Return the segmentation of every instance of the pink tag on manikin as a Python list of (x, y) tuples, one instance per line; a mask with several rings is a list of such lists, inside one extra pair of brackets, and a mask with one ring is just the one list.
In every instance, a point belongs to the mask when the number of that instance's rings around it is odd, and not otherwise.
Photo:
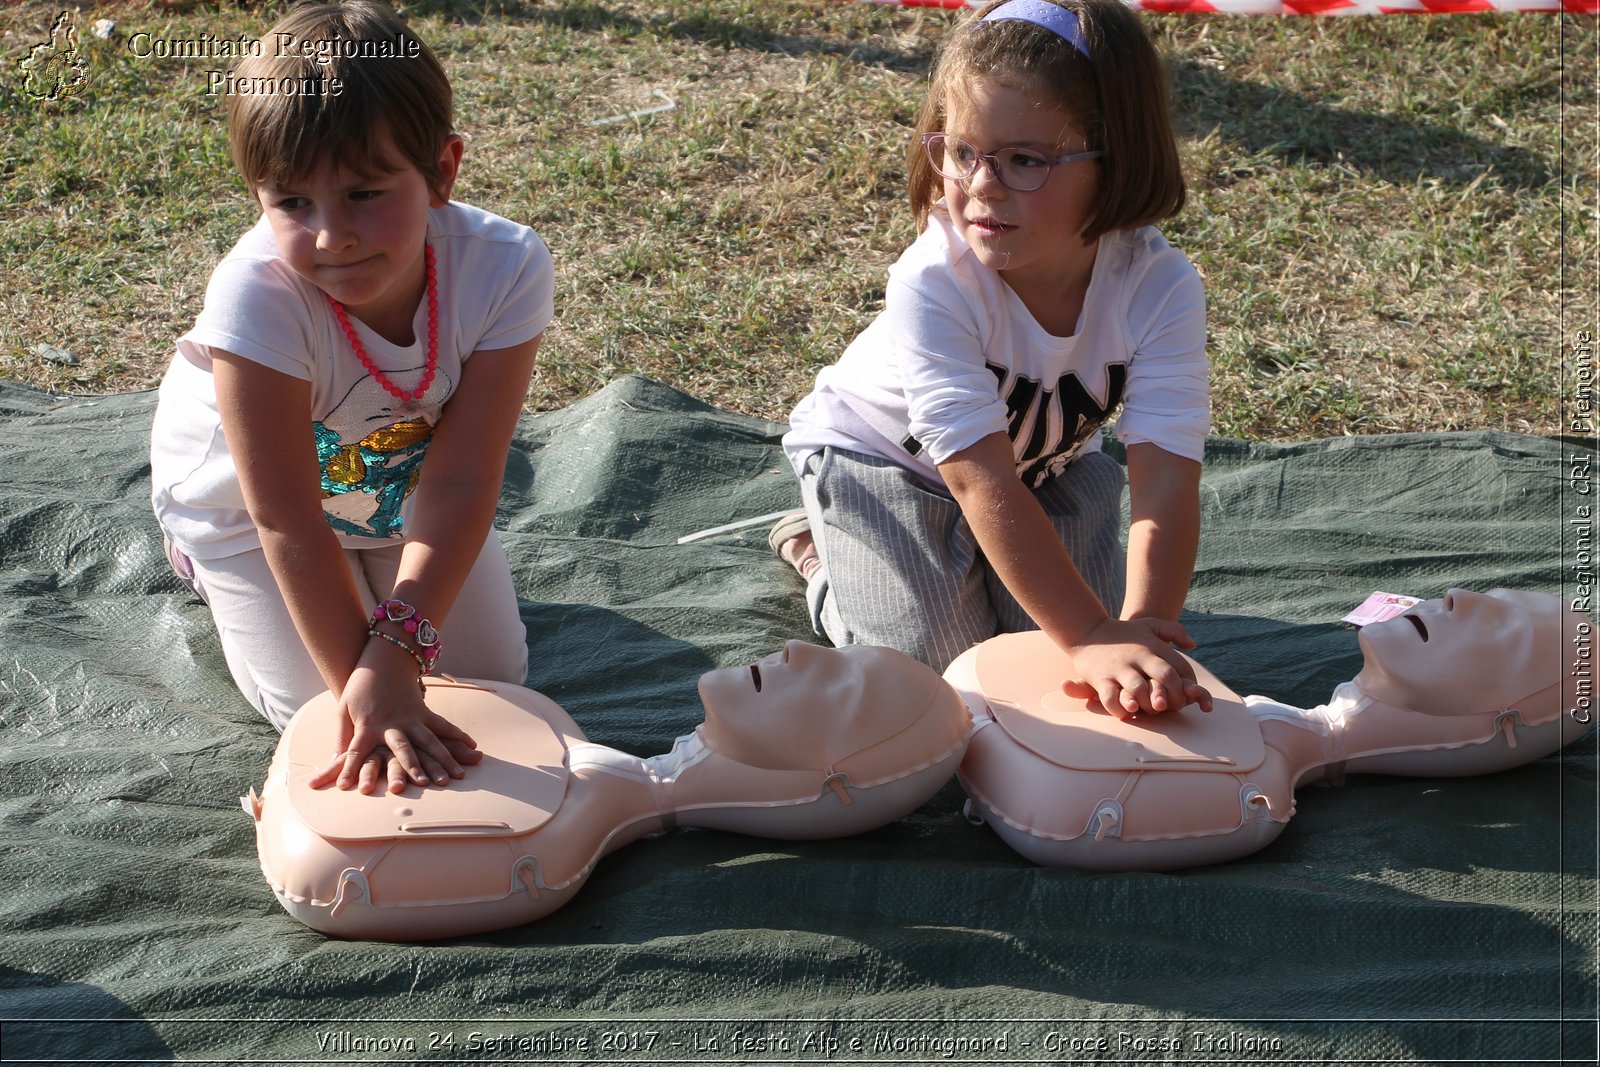
[(1379, 591), (1368, 596), (1365, 601), (1341, 620), (1358, 626), (1364, 626), (1396, 617), (1412, 606), (1421, 602), (1422, 598), (1406, 595), (1388, 593)]

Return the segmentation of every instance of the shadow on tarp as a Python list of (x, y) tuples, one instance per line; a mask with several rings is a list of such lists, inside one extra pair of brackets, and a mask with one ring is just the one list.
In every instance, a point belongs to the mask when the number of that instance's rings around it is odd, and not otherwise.
[(673, 738), (691, 731), (705, 717), (695, 684), (700, 675), (718, 666), (702, 648), (688, 641), (675, 639), (614, 610), (585, 603), (524, 603), (522, 610), (531, 652), (528, 685), (557, 702), (574, 718), (591, 741), (644, 757), (669, 750)]
[[(1559, 852), (1557, 795), (1564, 790), (1593, 805), (1593, 774), (1571, 774), (1558, 761), (1547, 761), (1472, 783), (1353, 778), (1345, 788), (1303, 790), (1300, 813), (1271, 846), (1235, 863), (1175, 873), (1094, 873), (1032, 868), (984, 828), (966, 826), (950, 814), (914, 817), (873, 833), (834, 842), (772, 842), (707, 831), (684, 831), (637, 844), (608, 858), (569, 909), (504, 936), (511, 946), (624, 947), (640, 968), (671, 967), (680, 944), (723, 945), (689, 967), (709, 966), (730, 989), (757, 988), (779, 979), (787, 988), (826, 987), (832, 1008), (884, 992), (872, 979), (892, 976), (892, 987), (985, 995), (1002, 988), (1012, 1004), (1048, 1003), (1050, 998), (1139, 1008), (1194, 1019), (1283, 1019), (1275, 1032), (1323, 1033), (1310, 1019), (1441, 1019), (1411, 1045), (1422, 1058), (1455, 1061), (1512, 1056), (1548, 1042), (1551, 1034), (1499, 1028), (1489, 1036), (1504, 1044), (1462, 1050), (1461, 1007), (1492, 1004), (1497, 1019), (1548, 1020), (1588, 956), (1587, 939), (1546, 912), (1553, 902), (1517, 892), (1526, 874), (1549, 874)], [(1491, 858), (1508, 902), (1436, 899), (1452, 873), (1482, 879), (1474, 854)], [(776, 960), (737, 950), (753, 940), (788, 944)], [(1511, 966), (1482, 967), (1485, 943), (1510, 956)], [(691, 913), (671, 903), (682, 893), (706, 903)], [(1591, 1000), (1567, 1005), (1569, 1017), (1593, 1011)], [(785, 920), (773, 925), (772, 902), (784, 901)]]
[[(1447, 1063), (1553, 1057), (1565, 1038), (1554, 1018), (1592, 1016), (1593, 996), (1583, 990), (1589, 939), (1529, 875), (1562, 875), (1561, 805), (1594, 807), (1594, 768), (1551, 758), (1504, 774), (1455, 781), (1352, 778), (1345, 787), (1302, 789), (1299, 812), (1273, 844), (1237, 862), (1173, 873), (1097, 873), (1037, 868), (1018, 858), (987, 828), (968, 825), (953, 811), (922, 812), (876, 832), (829, 842), (776, 842), (711, 831), (683, 830), (637, 843), (606, 858), (571, 906), (538, 923), (495, 936), (522, 961), (560, 952), (605, 959), (620, 951), (630, 962), (607, 977), (609, 1004), (652, 995), (635, 976), (665, 973), (727, 989), (817, 989), (815, 1004), (798, 995), (778, 1010), (798, 1016), (871, 1017), (903, 991), (936, 990), (956, 1017), (1023, 1018), (1070, 1003), (1096, 1005), (1149, 1031), (1167, 1020), (1253, 1020), (1240, 1031), (1279, 1035), (1299, 1049), (1381, 1038), (1383, 1054)], [(1501, 898), (1451, 897), (1451, 885), (1496, 883)], [(549, 1011), (581, 1011), (583, 997), (550, 990)], [(1484, 968), (1484, 945), (1496, 945), (1497, 966)], [(1473, 1005), (1494, 1007), (1479, 1021)]]
[(61, 1063), (177, 1063), (173, 1049), (160, 1037), (151, 1022), (134, 1013), (127, 1003), (99, 988), (85, 983), (69, 982), (0, 965), (0, 1061), (8, 1064)]

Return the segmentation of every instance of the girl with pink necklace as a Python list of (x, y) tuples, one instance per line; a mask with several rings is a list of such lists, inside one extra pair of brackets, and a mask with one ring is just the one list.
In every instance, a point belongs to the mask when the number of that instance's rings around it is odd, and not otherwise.
[(507, 454), (543, 331), (554, 316), (550, 252), (529, 228), (449, 198), (464, 152), (453, 125), (451, 85), (436, 57), (392, 10), (373, 0), (295, 6), (234, 70), (226, 105), (232, 156), (263, 216), (214, 269), (200, 317), (182, 339), (161, 387), (152, 440), (153, 504), (178, 573), (211, 607), (230, 671), (246, 698), (280, 730), (309, 698), (330, 689), (341, 703), (340, 744), (317, 783), (364, 790), (447, 783), (480, 758), (472, 738), (428, 709), (419, 678), (435, 669), (520, 684), (526, 677), (528, 648), (508, 564), (492, 526)]

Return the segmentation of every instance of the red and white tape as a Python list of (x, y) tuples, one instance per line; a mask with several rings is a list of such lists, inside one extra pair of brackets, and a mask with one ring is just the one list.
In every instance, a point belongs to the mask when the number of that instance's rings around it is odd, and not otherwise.
[[(1550, 13), (1600, 14), (1600, 0), (1223, 0), (1222, 0), (1124, 0), (1131, 6), (1154, 12), (1330, 16), (1396, 14), (1451, 14), (1485, 12), (1515, 13), (1519, 12)], [(964, 0), (863, 0), (870, 3), (955, 9), (982, 5)]]

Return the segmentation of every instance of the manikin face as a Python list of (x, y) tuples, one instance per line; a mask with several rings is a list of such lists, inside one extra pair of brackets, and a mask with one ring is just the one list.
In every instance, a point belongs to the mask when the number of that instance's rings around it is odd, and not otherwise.
[(1423, 602), (1398, 617), (1362, 628), (1358, 637), (1366, 662), (1355, 682), (1373, 698), (1397, 707), (1435, 715), (1474, 715), (1503, 709), (1559, 681), (1562, 661), (1562, 601), (1547, 594), (1495, 590), (1487, 595), (1454, 588), (1441, 599)]
[(869, 646), (823, 647), (792, 640), (784, 649), (749, 666), (709, 672), (700, 678), (699, 693), (707, 711), (702, 734), (709, 747), (744, 764), (770, 769), (808, 770), (822, 768), (904, 730), (929, 707), (941, 682), (929, 668), (894, 650)]

